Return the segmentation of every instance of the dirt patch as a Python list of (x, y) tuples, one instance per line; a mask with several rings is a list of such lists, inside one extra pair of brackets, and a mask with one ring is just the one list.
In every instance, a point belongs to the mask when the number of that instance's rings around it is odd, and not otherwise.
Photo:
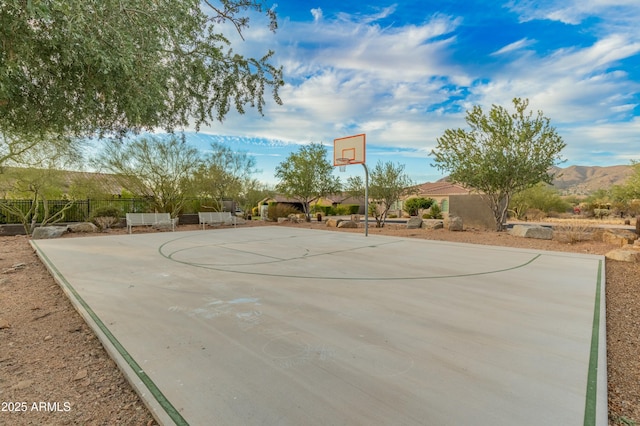
[[(112, 425), (116, 424), (139, 425), (155, 425), (153, 417), (88, 327), (34, 253), (26, 236), (0, 236), (0, 403), (0, 424), (23, 425), (45, 424), (66, 425)], [(640, 295), (640, 265), (606, 260), (606, 303), (609, 409), (610, 424), (640, 424)], [(368, 233), (467, 243), (593, 254), (604, 254), (615, 247), (602, 242), (586, 241), (570, 244), (554, 240), (537, 240), (514, 237), (506, 233), (473, 231), (453, 232), (442, 230), (407, 229), (401, 225), (388, 225), (384, 228), (371, 228)], [(242, 226), (292, 226), (341, 232), (363, 232), (363, 229), (345, 229), (327, 228), (324, 223), (283, 224), (279, 225), (253, 222)], [(178, 231), (199, 229), (197, 225), (179, 225)], [(110, 232), (90, 235), (110, 235), (127, 233), (122, 229), (115, 229)], [(158, 232), (152, 229), (140, 227), (134, 233)], [(83, 237), (88, 234), (66, 234), (63, 238)]]

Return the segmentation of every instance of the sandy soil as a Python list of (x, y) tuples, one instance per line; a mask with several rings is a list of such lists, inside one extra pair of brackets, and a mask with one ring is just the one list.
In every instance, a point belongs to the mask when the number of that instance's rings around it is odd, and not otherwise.
[[(105, 351), (93, 333), (80, 317), (34, 253), (25, 236), (0, 237), (0, 404), (0, 425), (155, 425), (154, 419)], [(609, 424), (633, 425), (640, 424), (640, 265), (606, 260), (606, 282)], [(538, 240), (519, 238), (503, 233), (473, 231), (453, 232), (445, 230), (409, 230), (400, 225), (389, 225), (381, 229), (370, 227), (370, 234), (382, 234), (479, 244), (596, 254), (604, 254), (615, 247), (599, 241), (584, 241), (572, 244), (556, 240)], [(245, 226), (294, 226), (334, 230), (338, 232), (364, 232), (361, 230), (337, 230), (318, 223), (288, 224), (277, 225), (254, 222)], [(180, 225), (177, 231), (198, 229), (197, 225)], [(66, 234), (63, 238), (81, 237), (86, 234)], [(107, 236), (126, 231), (113, 229)], [(136, 228), (136, 233), (153, 231)]]

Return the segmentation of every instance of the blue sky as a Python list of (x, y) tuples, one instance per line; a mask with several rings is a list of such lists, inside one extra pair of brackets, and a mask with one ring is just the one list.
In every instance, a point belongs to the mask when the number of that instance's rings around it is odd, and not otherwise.
[[(333, 139), (361, 133), (367, 134), (367, 162), (370, 167), (380, 160), (404, 164), (410, 177), (417, 183), (437, 180), (443, 174), (433, 166), (429, 154), (446, 128), (466, 128), (465, 111), (478, 104), (488, 111), (493, 103), (510, 108), (513, 97), (529, 98), (531, 109), (544, 111), (566, 143), (563, 166), (574, 165), (601, 166), (627, 164), (640, 158), (640, 3), (636, 0), (437, 0), (386, 2), (285, 0), (276, 4), (280, 27), (275, 34), (270, 33), (262, 16), (253, 17), (244, 41), (229, 33), (235, 51), (257, 57), (269, 49), (275, 50), (274, 64), (283, 66), (286, 85), (281, 89), (282, 106), (268, 101), (264, 117), (250, 109), (243, 115), (231, 112), (223, 123), (214, 123), (188, 138), (203, 150), (211, 140), (225, 143), (256, 158), (261, 180), (275, 184), (274, 168), (302, 144), (322, 141), (332, 153)], [(361, 166), (350, 166), (345, 176), (362, 173)]]

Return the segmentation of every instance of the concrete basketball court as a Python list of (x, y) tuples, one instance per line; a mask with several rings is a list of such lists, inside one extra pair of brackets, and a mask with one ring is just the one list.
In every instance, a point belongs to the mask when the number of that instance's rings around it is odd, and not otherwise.
[(36, 250), (70, 298), (162, 424), (219, 425), (466, 425), (607, 425), (604, 260), (602, 256), (538, 251), (272, 226), (184, 232), (169, 232), (32, 241)]

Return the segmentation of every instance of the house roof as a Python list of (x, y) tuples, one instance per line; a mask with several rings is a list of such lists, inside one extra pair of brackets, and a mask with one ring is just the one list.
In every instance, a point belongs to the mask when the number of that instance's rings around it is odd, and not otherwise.
[(419, 195), (433, 196), (454, 195), (463, 195), (470, 194), (472, 191), (458, 184), (453, 183), (445, 181), (432, 182), (434, 183), (429, 182), (418, 185), (416, 187)]

